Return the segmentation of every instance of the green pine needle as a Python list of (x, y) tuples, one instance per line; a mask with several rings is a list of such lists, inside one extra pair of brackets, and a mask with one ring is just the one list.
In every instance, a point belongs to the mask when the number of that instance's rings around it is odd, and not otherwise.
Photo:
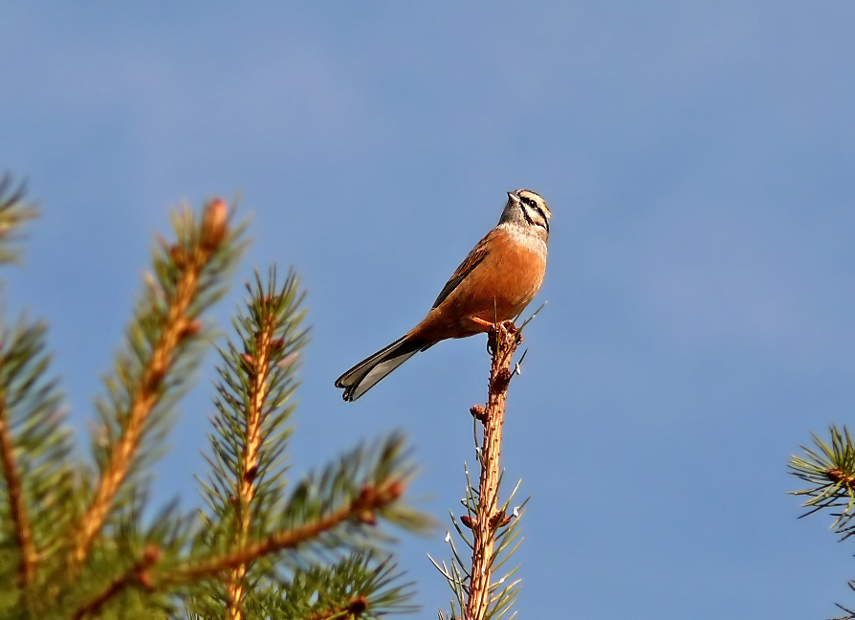
[(11, 175), (3, 173), (0, 177), (0, 264), (13, 262), (17, 262), (20, 258), (20, 248), (16, 245), (22, 238), (21, 229), (27, 221), (36, 217), (38, 212), (34, 205), (24, 201), (26, 190), (25, 183), (19, 183), (16, 188)]

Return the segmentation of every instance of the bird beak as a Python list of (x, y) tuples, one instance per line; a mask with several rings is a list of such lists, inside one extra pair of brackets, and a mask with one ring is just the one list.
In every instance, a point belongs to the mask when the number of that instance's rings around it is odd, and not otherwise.
[(518, 203), (520, 202), (520, 198), (513, 192), (508, 192), (507, 195), (508, 193), (509, 200)]

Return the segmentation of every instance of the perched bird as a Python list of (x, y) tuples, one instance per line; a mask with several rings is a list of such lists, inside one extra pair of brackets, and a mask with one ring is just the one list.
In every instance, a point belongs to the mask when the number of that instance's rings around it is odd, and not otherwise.
[(533, 191), (522, 189), (508, 193), (508, 201), (498, 223), (473, 249), (447, 282), (425, 318), (404, 336), (357, 364), (337, 379), (334, 386), (344, 389), (344, 401), (354, 401), (419, 351), (423, 351), (445, 339), (465, 337), (489, 331), (494, 323), (512, 319), (519, 315), (540, 289), (546, 266), (550, 211), (542, 197)]

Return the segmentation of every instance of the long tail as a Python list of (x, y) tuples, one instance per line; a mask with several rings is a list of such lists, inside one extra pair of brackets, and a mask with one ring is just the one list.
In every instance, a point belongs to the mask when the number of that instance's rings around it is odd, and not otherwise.
[(343, 399), (350, 402), (355, 401), (371, 388), (406, 361), (418, 352), (431, 346), (422, 341), (407, 340), (404, 336), (356, 365), (336, 380), (335, 386), (344, 389)]

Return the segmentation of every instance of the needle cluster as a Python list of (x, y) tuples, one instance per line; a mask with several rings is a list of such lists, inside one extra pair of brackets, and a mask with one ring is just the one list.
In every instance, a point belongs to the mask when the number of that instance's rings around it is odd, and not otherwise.
[[(845, 427), (841, 430), (833, 425), (829, 428), (830, 442), (826, 442), (817, 435), (813, 435), (814, 447), (802, 447), (805, 456), (792, 456), (789, 463), (790, 472), (811, 486), (791, 493), (795, 495), (807, 497), (803, 505), (807, 510), (802, 517), (827, 509), (834, 518), (832, 528), (842, 541), (846, 540), (855, 535), (855, 443), (849, 431)], [(855, 611), (837, 605), (846, 614), (834, 620), (855, 620)], [(855, 580), (850, 580), (849, 585), (850, 589), (855, 590)]]

